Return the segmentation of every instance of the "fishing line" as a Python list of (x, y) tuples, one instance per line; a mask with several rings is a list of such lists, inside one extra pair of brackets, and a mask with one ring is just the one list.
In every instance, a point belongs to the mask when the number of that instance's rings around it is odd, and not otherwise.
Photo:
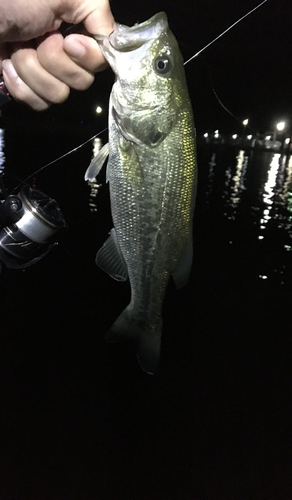
[(269, 0), (263, 0), (262, 2), (243, 16), (239, 19), (223, 32), (210, 42), (198, 52), (190, 58), (185, 62), (184, 63), (185, 66), (187, 64), (196, 57), (207, 48), (220, 38), (235, 26), (240, 22), (247, 17), (252, 13), (262, 6), (262, 5), (268, 1)]
[[(21, 185), (25, 183), (32, 177), (53, 164), (69, 155), (73, 153), (100, 135), (109, 129), (107, 127), (87, 140), (83, 143), (61, 156), (43, 166), (32, 174), (23, 180), (19, 185), (14, 188), (12, 192), (18, 189)], [(183, 63), (186, 65), (224, 35), (239, 23), (259, 8), (269, 0), (263, 0), (263, 1), (240, 18), (219, 35), (186, 61)], [(226, 111), (234, 118), (238, 121), (241, 122), (222, 102), (219, 98), (215, 90), (207, 63), (204, 61), (207, 66), (212, 87), (213, 92), (215, 96), (219, 103), (223, 108)], [(71, 26), (64, 31), (71, 31)], [(73, 26), (74, 32), (76, 27), (77, 26)]]
[[(209, 80), (211, 85), (212, 91), (215, 97), (223, 109), (230, 115), (238, 122), (242, 125), (242, 120), (240, 119), (225, 106), (219, 97), (215, 89), (213, 82), (213, 80), (209, 65), (208, 64), (204, 58), (202, 59), (206, 67), (207, 73), (208, 71)], [(253, 132), (255, 133), (258, 131), (248, 125), (248, 126), (245, 127), (247, 128)]]
[[(240, 22), (251, 14), (268, 1), (264, 0), (254, 8), (244, 15), (218, 36), (210, 42), (194, 55), (184, 62), (184, 66), (185, 65), (192, 61), (196, 57), (200, 54), (211, 45), (225, 34)], [(215, 89), (209, 66), (208, 65), (204, 58), (203, 60), (207, 69), (212, 89), (214, 95), (221, 106), (221, 107), (237, 121), (242, 124), (242, 121), (229, 110), (222, 102), (218, 96)], [(254, 132), (256, 132), (256, 130), (249, 126), (248, 128)]]
[(32, 177), (48, 167), (60, 160), (64, 158), (73, 153), (84, 146), (91, 141), (100, 135), (104, 132), (108, 130), (108, 128), (105, 128), (84, 142), (68, 152), (59, 157), (55, 159), (43, 166), (23, 180), (19, 185), (15, 187), (12, 191), (13, 192), (18, 189), (21, 185), (25, 183)]

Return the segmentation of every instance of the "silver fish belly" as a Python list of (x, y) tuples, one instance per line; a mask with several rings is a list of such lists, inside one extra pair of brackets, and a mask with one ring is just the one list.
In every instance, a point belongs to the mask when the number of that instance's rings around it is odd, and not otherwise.
[(195, 201), (197, 174), (195, 144), (195, 131), (191, 106), (186, 84), (182, 58), (176, 41), (168, 26), (166, 15), (161, 12), (148, 21), (130, 28), (119, 25), (111, 35), (99, 41), (104, 54), (116, 75), (110, 99), (109, 124), (109, 142), (99, 153), (87, 170), (85, 179), (92, 179), (98, 174), (108, 153), (107, 177), (109, 182), (113, 228), (109, 238), (97, 254), (96, 263), (113, 277), (120, 280), (129, 279), (131, 287), (131, 301), (112, 326), (106, 339), (113, 342), (126, 338), (135, 339), (140, 366), (148, 373), (155, 373), (159, 362), (162, 327), (161, 311), (167, 285), (172, 274), (178, 288), (187, 283), (192, 263), (192, 223)]

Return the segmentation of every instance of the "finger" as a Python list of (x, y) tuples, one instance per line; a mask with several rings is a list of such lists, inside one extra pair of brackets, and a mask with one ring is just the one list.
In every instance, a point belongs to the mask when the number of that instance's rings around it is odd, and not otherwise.
[(107, 35), (113, 31), (115, 24), (108, 0), (101, 0), (98, 2), (96, 2), (94, 10), (85, 18), (84, 23), (85, 28), (93, 35)]
[(69, 56), (80, 66), (84, 68), (93, 73), (100, 71), (106, 68), (107, 64), (103, 55), (99, 47), (97, 42), (91, 37), (77, 34), (71, 34), (66, 37), (63, 42), (64, 49)]
[(28, 44), (22, 44), (20, 49), (15, 51), (11, 56), (11, 60), (15, 70), (18, 75), (34, 93), (44, 100), (51, 103), (61, 103), (68, 97), (70, 90), (66, 84), (56, 78), (44, 69), (38, 60), (37, 51)]
[(61, 16), (62, 20), (70, 23), (77, 24), (82, 23), (90, 34), (95, 35), (107, 35), (113, 31), (115, 23), (110, 7), (109, 0), (88, 0), (85, 2), (78, 2), (71, 0), (66, 2), (66, 11)]
[[(93, 82), (94, 78), (94, 74), (86, 64), (82, 66), (73, 61), (65, 51), (63, 46), (64, 38), (58, 31), (42, 38), (38, 44), (37, 51), (38, 59), (41, 65), (45, 70), (56, 78), (72, 88), (80, 90), (86, 90)], [(94, 53), (88, 57), (90, 62), (94, 58)], [(89, 37), (80, 37), (84, 39)], [(92, 49), (90, 53), (94, 52)]]
[(37, 111), (41, 111), (46, 109), (49, 107), (49, 103), (41, 98), (26, 85), (24, 81), (20, 78), (16, 72), (10, 59), (7, 59), (2, 62), (2, 68), (5, 85), (7, 88), (11, 96), (18, 101), (24, 102)]

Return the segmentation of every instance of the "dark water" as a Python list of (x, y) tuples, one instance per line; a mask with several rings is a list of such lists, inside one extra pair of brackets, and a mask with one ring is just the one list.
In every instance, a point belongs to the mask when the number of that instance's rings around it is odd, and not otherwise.
[[(199, 150), (199, 191), (195, 216), (194, 267), (189, 285), (178, 293), (170, 283), (164, 307), (164, 328), (161, 365), (158, 375), (152, 378), (140, 370), (131, 347), (107, 345), (102, 336), (129, 300), (128, 285), (114, 282), (95, 267), (94, 256), (111, 227), (106, 185), (98, 189), (98, 198), (82, 179), (92, 155), (94, 145), (90, 144), (35, 177), (37, 187), (58, 200), (69, 226), (55, 249), (39, 263), (24, 271), (6, 271), (0, 276), (1, 311), (0, 360), (0, 500), (211, 500), (292, 499), (291, 413), (291, 357), (292, 339), (290, 326), (292, 263), (292, 159), (271, 153), (218, 149)], [(20, 132), (6, 131), (3, 138), (5, 182), (11, 188), (22, 178), (80, 143), (86, 136), (80, 132), (51, 134), (32, 129)]]

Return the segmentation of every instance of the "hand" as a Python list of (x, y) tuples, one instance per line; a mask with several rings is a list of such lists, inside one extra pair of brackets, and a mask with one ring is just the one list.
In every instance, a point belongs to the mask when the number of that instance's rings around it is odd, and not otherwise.
[[(94, 73), (105, 67), (105, 61), (95, 40), (89, 36), (73, 34), (64, 39), (57, 29), (62, 21), (77, 23), (83, 22), (84, 26), (89, 34), (107, 34), (114, 29), (114, 20), (107, 0), (68, 0), (69, 8), (64, 5), (60, 16), (47, 16), (49, 22), (46, 26), (42, 20), (41, 26), (36, 20), (39, 17), (43, 17), (43, 9), (36, 12), (37, 18), (30, 17), (30, 32), (27, 26), (21, 31), (21, 21), (14, 40), (0, 45), (0, 64), (7, 89), (14, 98), (28, 104), (36, 110), (44, 110), (52, 103), (62, 103), (68, 96), (71, 88), (83, 90), (89, 87), (94, 79)], [(21, 6), (38, 4), (41, 0), (10, 0), (10, 3), (21, 1)], [(9, 40), (13, 39), (11, 29), (4, 37)], [(20, 41), (25, 38), (32, 37), (27, 41)], [(47, 0), (46, 5), (50, 4), (50, 0)], [(0, 16), (2, 7), (0, 3)], [(49, 30), (46, 34), (42, 33)], [(63, 4), (67, 2), (58, 2)]]

